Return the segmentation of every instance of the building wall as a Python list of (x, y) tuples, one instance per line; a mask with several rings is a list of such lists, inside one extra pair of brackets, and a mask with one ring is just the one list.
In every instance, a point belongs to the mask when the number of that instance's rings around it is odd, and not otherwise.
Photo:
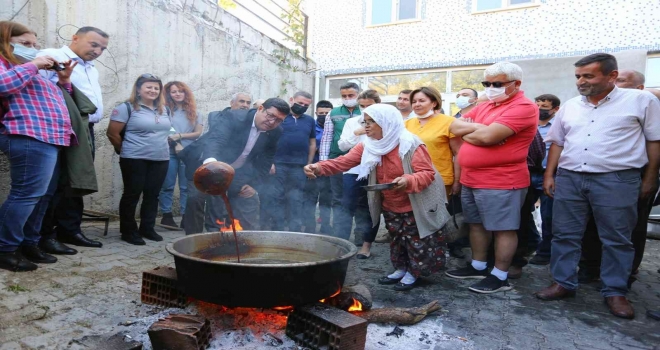
[[(239, 91), (249, 91), (254, 98), (287, 97), (297, 90), (314, 91), (313, 76), (304, 72), (313, 68), (313, 63), (295, 59), (290, 64), (299, 68), (294, 70), (283, 67), (272, 53), (283, 48), (266, 36), (221, 10), (210, 0), (126, 0), (101, 1), (79, 0), (32, 0), (21, 10), (26, 0), (7, 0), (0, 8), (0, 20), (11, 19), (26, 24), (37, 32), (43, 47), (62, 47), (79, 26), (91, 25), (102, 29), (111, 35), (108, 50), (97, 60), (96, 65), (100, 72), (104, 99), (105, 117), (96, 128), (97, 156), (95, 164), (100, 192), (85, 198), (89, 209), (107, 212), (117, 212), (123, 185), (116, 155), (105, 134), (112, 108), (128, 98), (135, 79), (141, 74), (150, 72), (165, 81), (180, 80), (189, 84), (193, 90), (200, 110), (206, 116), (209, 112), (227, 107), (232, 94)], [(0, 200), (4, 200), (9, 189), (8, 162), (4, 156), (0, 156)], [(178, 211), (177, 203), (173, 208)]]
[(472, 14), (473, 0), (418, 0), (421, 7), (421, 20), (412, 23), (367, 27), (367, 0), (308, 1), (306, 10), (310, 16), (310, 55), (317, 63), (322, 75), (330, 76), (345, 74), (488, 64), (497, 61), (580, 56), (599, 51), (613, 52), (637, 49), (660, 52), (660, 2), (655, 0), (539, 0), (539, 6), (506, 11)]

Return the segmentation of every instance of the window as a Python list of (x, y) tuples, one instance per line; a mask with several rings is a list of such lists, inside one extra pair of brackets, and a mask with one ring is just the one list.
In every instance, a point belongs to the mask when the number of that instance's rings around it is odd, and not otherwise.
[(513, 9), (523, 7), (527, 7), (531, 6), (538, 5), (540, 1), (538, 0), (473, 0), (473, 12), (479, 12), (494, 11), (506, 9)]
[(373, 76), (368, 78), (368, 87), (377, 91), (381, 96), (392, 95), (398, 95), (400, 91), (408, 89), (414, 89), (425, 86), (431, 86), (437, 89), (443, 94), (446, 90), (446, 72), (431, 72), (429, 73), (420, 73), (400, 75)]
[(355, 83), (363, 89), (362, 78), (349, 78), (345, 79), (335, 79), (329, 80), (329, 99), (341, 99), (340, 87), (348, 83)]
[(452, 92), (455, 93), (465, 88), (471, 88), (477, 91), (484, 89), (481, 83), (484, 79), (483, 72), (485, 71), (482, 69), (478, 69), (476, 70), (469, 70), (453, 71), (451, 76), (451, 80)]
[(369, 25), (379, 25), (419, 19), (418, 0), (367, 0), (369, 5), (368, 11), (369, 17)]
[(646, 75), (646, 79), (645, 86), (651, 88), (660, 88), (660, 57), (651, 57), (647, 59)]

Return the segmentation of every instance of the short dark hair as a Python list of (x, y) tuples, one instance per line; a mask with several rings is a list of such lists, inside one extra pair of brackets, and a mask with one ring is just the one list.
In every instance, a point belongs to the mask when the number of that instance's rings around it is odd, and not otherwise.
[(478, 93), (475, 89), (471, 88), (462, 88), (458, 91), (462, 90), (466, 90), (464, 89), (472, 91), (473, 94), (475, 98), (478, 98)]
[(330, 102), (326, 100), (320, 100), (316, 105), (316, 109), (321, 108), (330, 108), (330, 109), (334, 108), (333, 104)]
[(406, 89), (401, 91), (400, 90), (399, 94), (408, 94), (408, 95), (414, 90), (408, 89)]
[(89, 26), (85, 26), (78, 29), (78, 31), (74, 34), (76, 35), (80, 35), (85, 34), (89, 32), (94, 32), (105, 38), (109, 38), (109, 35), (105, 32), (97, 28)]
[(536, 103), (537, 102), (551, 102), (552, 106), (552, 108), (556, 108), (560, 106), (560, 99), (556, 96), (552, 94), (543, 94), (535, 98)]
[(272, 107), (274, 107), (280, 112), (286, 115), (290, 115), (290, 109), (289, 104), (285, 101), (279, 98), (269, 98), (264, 102), (262, 106), (264, 110), (266, 110)]
[(597, 53), (585, 57), (577, 61), (574, 65), (576, 67), (582, 67), (596, 62), (600, 64), (600, 69), (603, 75), (608, 75), (613, 71), (618, 70), (618, 66), (616, 58), (612, 55), (605, 53)]
[(370, 99), (374, 101), (376, 103), (381, 103), (381, 99), (377, 91), (375, 90), (369, 89), (371, 90), (366, 90), (359, 94), (358, 96), (358, 100), (363, 99)]
[(294, 100), (297, 97), (301, 96), (308, 99), (313, 99), (312, 95), (309, 93), (305, 91), (297, 91), (293, 96)]
[(345, 84), (341, 86), (340, 85), (340, 90), (349, 89), (355, 89), (358, 93), (361, 91), (359, 86), (356, 83), (350, 82)]

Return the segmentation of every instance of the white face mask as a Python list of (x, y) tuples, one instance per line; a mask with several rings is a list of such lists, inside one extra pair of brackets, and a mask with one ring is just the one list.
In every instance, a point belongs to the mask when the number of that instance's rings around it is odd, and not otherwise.
[(432, 109), (423, 115), (417, 115), (417, 118), (420, 119), (425, 119), (435, 114), (435, 111)]
[(11, 46), (13, 46), (13, 54), (23, 63), (32, 62), (30, 61), (34, 60), (39, 52), (39, 50), (21, 45), (22, 44), (11, 43)]
[(457, 98), (456, 103), (457, 107), (461, 109), (462, 109), (466, 108), (474, 103), (469, 103), (470, 98), (469, 96), (461, 96)]
[(357, 106), (358, 105), (358, 101), (357, 99), (353, 99), (347, 100), (345, 99), (341, 101), (343, 101), (343, 105), (348, 108), (353, 108)]
[(501, 88), (490, 87), (486, 87), (485, 89), (485, 93), (489, 100), (495, 102), (500, 102), (506, 100), (510, 95), (506, 94), (506, 88), (510, 86), (516, 82), (513, 82), (507, 86), (499, 87)]

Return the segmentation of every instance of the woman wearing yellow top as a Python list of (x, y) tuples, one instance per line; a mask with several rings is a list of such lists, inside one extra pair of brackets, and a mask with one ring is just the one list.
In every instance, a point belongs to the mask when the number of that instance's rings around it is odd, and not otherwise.
[(413, 111), (416, 116), (407, 120), (405, 124), (407, 130), (416, 135), (425, 143), (432, 160), (434, 166), (441, 176), (444, 182), (448, 197), (453, 194), (458, 194), (461, 188), (460, 183), (460, 169), (458, 162), (454, 162), (454, 158), (458, 153), (462, 140), (449, 132), (449, 127), (455, 118), (440, 113), (435, 111), (440, 110), (442, 101), (440, 93), (434, 87), (423, 87), (413, 91), (410, 96)]

